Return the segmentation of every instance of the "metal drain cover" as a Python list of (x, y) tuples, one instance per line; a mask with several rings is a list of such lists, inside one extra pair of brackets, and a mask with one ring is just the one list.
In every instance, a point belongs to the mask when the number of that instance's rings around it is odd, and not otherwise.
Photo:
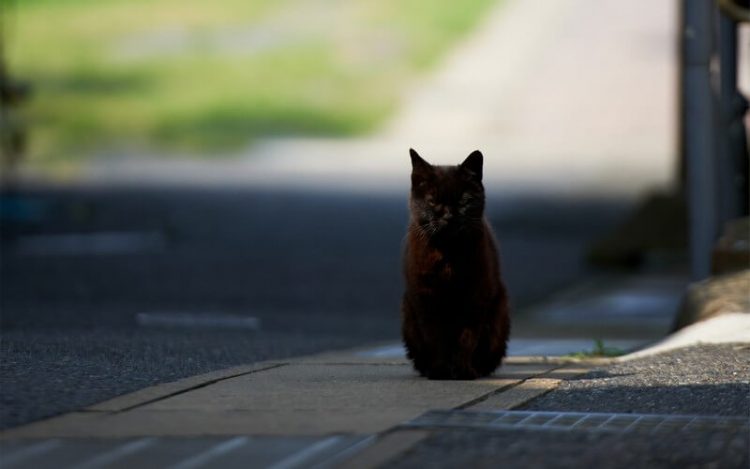
[(731, 433), (750, 432), (750, 424), (747, 418), (739, 417), (666, 415), (563, 412), (531, 411), (488, 411), (437, 410), (430, 411), (403, 425), (403, 427), (448, 427), (492, 429), (522, 429), (566, 431), (636, 432), (655, 433), (696, 432), (717, 431)]

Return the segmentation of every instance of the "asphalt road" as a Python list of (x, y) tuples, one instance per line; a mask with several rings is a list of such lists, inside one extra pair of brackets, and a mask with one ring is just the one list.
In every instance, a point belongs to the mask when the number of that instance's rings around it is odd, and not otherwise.
[[(405, 195), (365, 195), (269, 191), (234, 188), (223, 189), (114, 187), (78, 189), (37, 189), (3, 200), (2, 253), (0, 260), (1, 313), (0, 380), (2, 407), (0, 426), (5, 428), (64, 412), (150, 385), (227, 366), (399, 338), (400, 250), (407, 219)], [(490, 198), (487, 213), (500, 238), (503, 267), (517, 310), (588, 274), (583, 258), (587, 243), (613, 227), (628, 211), (624, 201), (570, 200), (507, 195)], [(258, 317), (261, 327), (151, 327), (136, 320), (143, 313), (171, 317), (187, 314), (217, 318)]]

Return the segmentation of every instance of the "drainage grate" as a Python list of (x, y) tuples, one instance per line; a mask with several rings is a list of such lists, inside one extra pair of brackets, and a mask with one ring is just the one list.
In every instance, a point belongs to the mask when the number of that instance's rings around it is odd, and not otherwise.
[(401, 426), (410, 427), (452, 427), (494, 429), (521, 429), (570, 431), (581, 430), (585, 431), (665, 433), (682, 432), (703, 432), (716, 431), (732, 433), (743, 432), (750, 432), (750, 424), (746, 418), (740, 417), (697, 416), (638, 414), (523, 411), (491, 411), (487, 412), (448, 410), (437, 410), (428, 412)]

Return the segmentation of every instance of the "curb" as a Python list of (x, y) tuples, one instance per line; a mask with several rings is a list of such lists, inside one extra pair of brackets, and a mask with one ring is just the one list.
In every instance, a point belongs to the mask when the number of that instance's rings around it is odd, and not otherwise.
[(690, 284), (687, 289), (680, 308), (677, 313), (672, 331), (674, 332), (690, 325), (728, 313), (750, 313), (750, 268), (741, 271), (717, 276), (701, 281)]

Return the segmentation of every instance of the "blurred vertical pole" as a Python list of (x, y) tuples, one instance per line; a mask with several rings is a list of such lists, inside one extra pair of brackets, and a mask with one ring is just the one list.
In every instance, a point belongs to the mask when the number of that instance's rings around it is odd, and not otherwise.
[(711, 62), (713, 47), (714, 2), (706, 0), (682, 0), (681, 48), (682, 52), (682, 129), (685, 164), (690, 237), (691, 276), (696, 280), (708, 277), (711, 271), (711, 252), (718, 230), (717, 224), (716, 169), (714, 154), (716, 145), (715, 124), (715, 105), (712, 84)]
[(720, 128), (718, 169), (719, 185), (719, 220), (720, 224), (748, 213), (748, 154), (747, 137), (743, 120), (748, 108), (748, 102), (738, 90), (738, 49), (737, 22), (722, 11), (719, 24), (720, 95), (721, 126)]
[(25, 148), (26, 138), (25, 126), (18, 109), (29, 96), (29, 86), (25, 83), (12, 79), (8, 66), (7, 43), (11, 9), (14, 0), (0, 0), (0, 191), (7, 192), (12, 192), (15, 185), (15, 173)]
[(7, 31), (7, 25), (10, 5), (8, 1), (0, 0), (0, 191), (8, 190), (11, 185), (12, 161), (14, 160), (13, 141), (13, 129), (11, 109), (12, 93), (12, 86), (7, 72), (5, 43)]

